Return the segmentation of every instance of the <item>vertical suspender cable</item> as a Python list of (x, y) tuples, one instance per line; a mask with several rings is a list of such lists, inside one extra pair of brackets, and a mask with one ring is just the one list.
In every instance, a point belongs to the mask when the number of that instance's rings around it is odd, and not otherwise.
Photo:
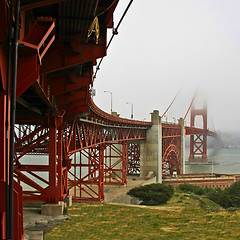
[(13, 12), (12, 1), (10, 2), (9, 11), (9, 27), (8, 46), (8, 53), (7, 72), (7, 76), (6, 95), (6, 103), (5, 118), (6, 116), (5, 123), (6, 134), (5, 139), (5, 178), (6, 182), (5, 193), (5, 199), (6, 219), (6, 236), (9, 236), (9, 227), (8, 229), (9, 223), (8, 225), (9, 219), (9, 190), (8, 186), (9, 180), (9, 173), (8, 175), (9, 167), (9, 136), (8, 132), (9, 128), (9, 102), (10, 80), (11, 74), (10, 76), (11, 66), (12, 46), (13, 30), (12, 32)]
[(11, 93), (10, 114), (10, 146), (9, 153), (10, 151), (9, 162), (9, 239), (13, 240), (13, 205), (14, 207), (13, 198), (13, 183), (14, 185), (13, 177), (14, 165), (13, 167), (14, 155), (14, 129), (15, 121), (16, 99), (16, 91), (17, 71), (18, 49), (18, 36), (19, 30), (20, 0), (16, 0), (15, 9), (15, 15), (14, 30), (13, 49), (12, 68), (12, 72)]

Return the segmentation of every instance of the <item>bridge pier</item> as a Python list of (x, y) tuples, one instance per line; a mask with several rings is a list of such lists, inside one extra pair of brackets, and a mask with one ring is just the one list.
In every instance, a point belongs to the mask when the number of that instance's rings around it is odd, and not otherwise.
[(181, 118), (177, 121), (180, 121), (178, 122), (181, 128), (181, 174), (185, 174), (185, 138), (186, 132), (185, 127), (184, 120), (185, 119)]
[(147, 130), (146, 142), (140, 144), (140, 177), (142, 178), (146, 178), (149, 173), (152, 172), (156, 177), (156, 182), (161, 184), (162, 180), (162, 132), (161, 117), (159, 116), (159, 112), (158, 110), (154, 110), (152, 114), (151, 112), (151, 117), (152, 127)]

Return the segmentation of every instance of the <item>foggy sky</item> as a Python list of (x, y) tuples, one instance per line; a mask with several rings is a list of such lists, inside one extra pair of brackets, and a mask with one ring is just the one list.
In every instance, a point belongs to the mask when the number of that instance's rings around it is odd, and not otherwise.
[[(240, 20), (240, 0), (135, 0), (130, 8), (119, 29), (119, 34), (113, 40), (97, 74), (94, 84), (96, 90), (95, 103), (106, 112), (110, 112), (110, 94), (103, 91), (110, 91), (113, 95), (113, 111), (117, 111), (121, 117), (130, 118), (131, 108), (126, 102), (134, 103), (134, 119), (141, 120), (150, 120), (149, 113), (156, 109), (160, 111), (161, 116), (173, 99), (180, 88), (181, 90), (172, 108), (167, 117), (172, 122), (180, 117), (184, 117), (196, 89), (208, 100), (208, 118), (209, 128), (214, 128), (218, 131), (240, 132)], [(120, 0), (114, 16), (115, 26), (117, 23), (130, 0)], [(189, 124), (189, 118), (185, 122)]]

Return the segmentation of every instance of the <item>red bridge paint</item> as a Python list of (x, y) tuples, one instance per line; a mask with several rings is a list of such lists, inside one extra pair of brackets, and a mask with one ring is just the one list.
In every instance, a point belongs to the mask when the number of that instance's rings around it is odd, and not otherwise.
[[(107, 36), (107, 28), (113, 28), (113, 13), (118, 4), (118, 0), (41, 0), (32, 2), (27, 0), (21, 0), (19, 49), (17, 73), (15, 137), (14, 182), (14, 239), (23, 239), (24, 235), (23, 231), (22, 200), (31, 201), (43, 201), (47, 203), (57, 203), (69, 195), (69, 190), (73, 191), (74, 201), (102, 201), (104, 197), (104, 184), (126, 184), (127, 171), (132, 174), (139, 174), (140, 168), (140, 155), (139, 140), (145, 140), (147, 131), (151, 126), (152, 122), (136, 121), (121, 118), (105, 113), (94, 104), (91, 98), (89, 90), (93, 84), (93, 68), (96, 64), (96, 59), (106, 56)], [(8, 55), (10, 18), (14, 19), (14, 15), (11, 11), (11, 3), (15, 6), (15, 1), (0, 0), (0, 112), (0, 189), (2, 196), (0, 203), (1, 231), (1, 239), (6, 238), (6, 214), (7, 206), (5, 200), (6, 194), (5, 190), (8, 185), (7, 172), (8, 138), (9, 127), (6, 122), (9, 112), (6, 108), (9, 102), (7, 85), (8, 79), (8, 61), (11, 55)], [(174, 167), (181, 172), (180, 157), (180, 147), (181, 127), (176, 124), (163, 123), (163, 142), (162, 148), (163, 156), (163, 174), (171, 174)], [(186, 135), (215, 135), (206, 129), (197, 129), (192, 126), (185, 129)], [(99, 33), (92, 31), (90, 27), (96, 17), (100, 25), (93, 27), (100, 28)], [(44, 163), (36, 156), (48, 156), (48, 161)], [(31, 165), (25, 159), (26, 155), (33, 156)], [(21, 183), (28, 185), (29, 189), (22, 191)], [(85, 176), (82, 169), (87, 169)]]

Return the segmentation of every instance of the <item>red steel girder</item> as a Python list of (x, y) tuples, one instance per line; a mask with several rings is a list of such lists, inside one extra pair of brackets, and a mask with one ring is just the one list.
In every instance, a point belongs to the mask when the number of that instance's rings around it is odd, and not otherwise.
[(163, 123), (162, 126), (162, 138), (166, 138), (179, 137), (181, 136), (181, 129), (180, 125), (176, 124), (169, 124)]
[(37, 1), (31, 2), (26, 2), (26, 4), (23, 0), (21, 6), (21, 11), (25, 11), (41, 7), (47, 6), (58, 3), (67, 1), (71, 1), (69, 0), (41, 0)]
[(50, 18), (38, 18), (35, 22), (31, 28), (21, 41), (19, 40), (20, 45), (19, 54), (17, 90), (16, 93), (18, 97), (25, 91), (35, 82), (39, 79), (39, 70), (42, 59), (55, 39), (55, 36), (53, 30), (55, 26), (55, 20)]
[(71, 67), (88, 62), (92, 62), (99, 58), (100, 58), (106, 55), (106, 52), (105, 45), (89, 45), (91, 44), (81, 46), (81, 53), (74, 52), (71, 48), (67, 48), (61, 43), (54, 42), (50, 49), (49, 49), (48, 53), (42, 61), (41, 74), (51, 73), (52, 72), (57, 71)]
[(55, 27), (55, 19), (49, 18), (37, 18), (35, 22), (31, 28), (28, 32), (24, 37), (23, 40), (19, 40), (19, 44), (21, 44), (31, 49), (37, 50), (37, 54), (39, 59), (40, 64), (43, 57), (55, 39), (54, 29)]
[[(118, 142), (134, 140), (145, 139), (146, 135), (146, 128), (141, 129), (128, 127), (122, 128), (125, 127), (117, 126), (107, 125), (92, 121), (84, 119), (79, 120), (74, 122), (68, 126), (68, 130), (65, 137), (66, 138), (67, 148), (70, 154), (77, 152), (85, 148), (88, 148), (102, 143), (113, 142)], [(76, 139), (73, 139), (72, 136), (73, 132), (77, 135)]]
[(77, 76), (76, 71), (74, 72), (72, 72), (67, 76), (60, 74), (54, 74), (48, 81), (48, 85), (50, 89), (50, 95), (53, 96), (63, 95), (79, 90), (83, 88), (88, 88), (89, 84), (90, 84), (91, 78), (87, 76)]

